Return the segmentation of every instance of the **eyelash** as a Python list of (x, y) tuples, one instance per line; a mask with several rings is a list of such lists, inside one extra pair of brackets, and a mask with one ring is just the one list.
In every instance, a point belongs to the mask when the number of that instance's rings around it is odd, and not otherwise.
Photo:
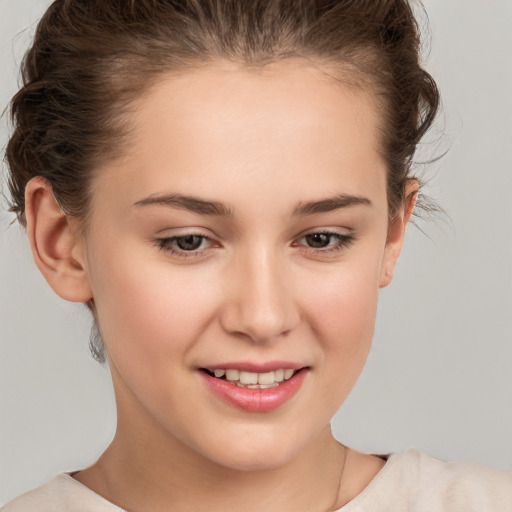
[[(316, 255), (329, 255), (336, 254), (344, 250), (354, 243), (356, 237), (351, 234), (343, 234), (326, 230), (321, 230), (304, 234), (296, 240), (299, 241), (304, 239), (309, 236), (318, 235), (325, 235), (335, 239), (335, 243), (331, 246), (324, 248), (316, 248), (305, 245), (303, 247), (305, 250)], [(184, 259), (194, 257), (199, 258), (205, 255), (211, 247), (200, 250), (189, 250), (173, 248), (173, 244), (178, 241), (190, 237), (196, 237), (200, 238), (202, 242), (208, 242), (213, 243), (212, 239), (205, 235), (197, 233), (188, 233), (184, 235), (162, 238), (156, 240), (157, 246), (162, 250), (174, 256)], [(295, 241), (292, 246), (302, 245)]]

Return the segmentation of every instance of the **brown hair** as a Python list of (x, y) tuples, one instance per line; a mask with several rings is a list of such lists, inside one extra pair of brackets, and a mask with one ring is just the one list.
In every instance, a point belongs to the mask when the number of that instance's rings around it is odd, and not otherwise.
[(14, 130), (6, 151), (10, 173), (11, 209), (24, 225), (24, 193), (27, 182), (34, 176), (42, 176), (51, 184), (55, 197), (66, 214), (87, 220), (91, 176), (98, 164), (121, 153), (129, 134), (127, 113), (133, 101), (147, 90), (165, 72), (180, 70), (221, 59), (238, 62), (243, 65), (260, 66), (291, 57), (301, 57), (337, 68), (354, 83), (371, 87), (382, 108), (382, 149), (388, 172), (387, 178), (389, 210), (391, 217), (403, 201), (404, 185), (410, 177), (412, 159), (417, 145), (434, 120), (440, 97), (432, 77), (421, 67), (419, 30), (409, 2), (404, 0), (57, 0), (52, 3), (39, 23), (33, 44), (25, 57), (22, 67), (23, 87), (12, 99), (11, 112)]

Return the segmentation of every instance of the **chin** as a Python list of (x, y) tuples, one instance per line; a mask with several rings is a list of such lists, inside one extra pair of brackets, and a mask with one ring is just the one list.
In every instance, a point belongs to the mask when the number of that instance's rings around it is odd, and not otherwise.
[(227, 434), (220, 439), (209, 441), (207, 450), (201, 452), (202, 454), (217, 464), (226, 468), (239, 471), (260, 471), (277, 469), (285, 466), (294, 460), (304, 449), (307, 443), (303, 438), (299, 439), (280, 429), (273, 431), (262, 426), (256, 426), (237, 436)]
[(215, 461), (220, 465), (232, 470), (244, 472), (259, 471), (266, 471), (278, 469), (285, 466), (293, 460), (295, 454), (285, 453), (277, 453), (272, 450), (260, 450), (253, 451), (245, 451), (243, 454), (234, 450), (228, 456), (218, 457)]

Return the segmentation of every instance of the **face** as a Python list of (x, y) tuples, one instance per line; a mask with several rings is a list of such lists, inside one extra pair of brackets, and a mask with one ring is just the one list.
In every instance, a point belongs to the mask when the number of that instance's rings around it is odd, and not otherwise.
[(394, 261), (388, 235), (385, 166), (379, 154), (378, 112), (370, 96), (328, 79), (322, 72), (303, 63), (289, 61), (255, 71), (223, 63), (161, 80), (130, 115), (132, 144), (122, 159), (99, 170), (93, 183), (91, 220), (83, 248), (86, 270), (111, 368), (118, 402), (120, 427), (141, 438), (163, 440), (226, 468), (272, 468), (291, 460), (327, 431), (330, 420), (356, 382), (367, 356), (373, 333), (378, 291)]

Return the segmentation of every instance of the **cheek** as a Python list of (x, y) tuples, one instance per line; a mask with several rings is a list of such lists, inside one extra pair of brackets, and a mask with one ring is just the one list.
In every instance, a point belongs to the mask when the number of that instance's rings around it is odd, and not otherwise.
[[(347, 283), (345, 280), (343, 289), (333, 289), (327, 299), (322, 302), (322, 307), (319, 311), (323, 318), (322, 325), (317, 328), (323, 330), (324, 350), (325, 357), (332, 359), (335, 372), (332, 378), (336, 378), (336, 370), (343, 368), (344, 380), (351, 388), (361, 371), (366, 360), (373, 339), (377, 302), (377, 292), (373, 286), (367, 286), (363, 283)], [(331, 368), (327, 363), (326, 367)]]
[(347, 263), (324, 279), (317, 279), (317, 285), (310, 287), (308, 295), (304, 291), (302, 295), (307, 298), (305, 309), (308, 313), (310, 325), (319, 332), (327, 345), (334, 349), (344, 347), (348, 350), (358, 350), (359, 345), (364, 345), (371, 341), (377, 306), (378, 292), (379, 265), (376, 261), (373, 265)]
[(105, 265), (99, 266), (93, 282), (94, 299), (107, 350), (111, 356), (117, 355), (132, 361), (150, 360), (163, 361), (175, 361), (177, 353), (182, 354), (191, 348), (197, 335), (211, 319), (214, 313), (215, 305), (214, 287), (205, 285), (205, 277), (199, 272), (187, 273), (179, 268), (173, 268), (160, 258), (152, 261), (145, 253), (142, 258), (134, 252), (122, 251), (131, 257), (124, 257), (118, 252), (112, 251), (111, 256), (116, 265)]
[(332, 274), (329, 279), (318, 280), (318, 285), (311, 288), (304, 308), (308, 316), (308, 323), (316, 339), (320, 341), (319, 354), (323, 374), (320, 379), (325, 399), (330, 401), (329, 407), (333, 415), (345, 399), (359, 377), (368, 355), (373, 337), (377, 307), (379, 266), (377, 259), (373, 263), (341, 266), (338, 272)]

